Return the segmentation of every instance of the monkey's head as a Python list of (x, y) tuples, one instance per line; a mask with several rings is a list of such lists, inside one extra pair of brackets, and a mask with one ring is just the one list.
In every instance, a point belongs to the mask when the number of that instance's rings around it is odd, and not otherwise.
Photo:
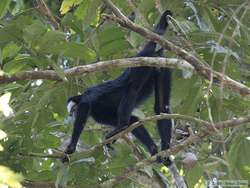
[(77, 96), (70, 97), (67, 102), (67, 110), (70, 118), (76, 119), (74, 118), (76, 118), (77, 108), (78, 110), (78, 105), (80, 101), (81, 97), (81, 95), (77, 95)]

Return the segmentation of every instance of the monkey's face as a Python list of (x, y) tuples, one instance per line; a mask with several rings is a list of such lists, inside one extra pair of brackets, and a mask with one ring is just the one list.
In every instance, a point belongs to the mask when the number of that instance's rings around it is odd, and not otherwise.
[(76, 117), (77, 111), (78, 106), (77, 105), (74, 101), (69, 101), (67, 105), (67, 110), (70, 118), (73, 118), (73, 121)]

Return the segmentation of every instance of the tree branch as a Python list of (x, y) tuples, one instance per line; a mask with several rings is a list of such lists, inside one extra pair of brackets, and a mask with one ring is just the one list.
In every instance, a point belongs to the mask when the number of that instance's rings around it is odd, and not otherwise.
[[(164, 67), (180, 69), (193, 70), (193, 67), (188, 63), (184, 60), (177, 59), (171, 58), (167, 58), (145, 57), (137, 57), (135, 58), (118, 59), (114, 60), (102, 61), (92, 64), (85, 65), (81, 66), (77, 66), (66, 70), (64, 72), (65, 76), (68, 78), (76, 76), (81, 76), (98, 71), (101, 71), (114, 68), (121, 67), (125, 68), (126, 67), (137, 67), (141, 66), (160, 67)], [(45, 70), (43, 71), (26, 71), (22, 72), (12, 75), (1, 75), (0, 73), (0, 84), (15, 82), (15, 81), (28, 80), (45, 79), (59, 81), (63, 81), (54, 70)]]
[(190, 145), (198, 142), (204, 138), (215, 132), (219, 130), (220, 131), (226, 128), (230, 128), (234, 127), (235, 128), (241, 126), (246, 123), (250, 123), (250, 115), (247, 116), (243, 117), (241, 117), (236, 119), (224, 121), (217, 123), (213, 125), (209, 123), (209, 125), (205, 127), (203, 127), (201, 131), (197, 134), (192, 135), (183, 142), (174, 146), (167, 150), (162, 151), (155, 155), (147, 159), (141, 161), (137, 163), (130, 167), (121, 174), (121, 175), (109, 180), (101, 186), (99, 187), (111, 187), (118, 184), (122, 181), (128, 178), (134, 174), (137, 171), (142, 168), (155, 162), (158, 156), (159, 157), (168, 156), (177, 153)]
[(147, 117), (144, 119), (134, 123), (122, 131), (115, 135), (105, 140), (101, 143), (94, 146), (85, 151), (78, 153), (76, 153), (72, 154), (72, 158), (78, 158), (82, 155), (93, 152), (109, 143), (111, 143), (115, 140), (119, 139), (120, 138), (124, 135), (130, 132), (136, 128), (144, 124), (145, 122), (150, 121), (154, 121), (164, 119), (178, 119), (185, 120), (191, 122), (193, 122), (199, 125), (202, 125), (206, 127), (212, 124), (209, 123), (209, 122), (198, 119), (191, 116), (176, 114), (159, 114), (161, 115), (156, 115)]
[(243, 97), (244, 96), (250, 95), (250, 88), (232, 79), (231, 78), (211, 69), (206, 62), (202, 61), (192, 54), (181, 48), (175, 45), (171, 42), (158, 35), (147, 29), (139, 26), (136, 24), (132, 22), (125, 16), (122, 13), (112, 2), (111, 0), (104, 0), (105, 3), (111, 8), (113, 12), (117, 17), (117, 18), (111, 16), (105, 15), (103, 16), (114, 21), (118, 23), (122, 26), (134, 31), (146, 38), (150, 40), (154, 41), (158, 43), (163, 47), (168, 50), (173, 52), (184, 59), (192, 65), (193, 65), (198, 74), (204, 77), (209, 80), (210, 80), (212, 74), (214, 82), (220, 84), (222, 83), (227, 87), (235, 91), (240, 93)]
[[(46, 188), (44, 187), (49, 188), (56, 188), (55, 183), (53, 182), (39, 182), (27, 180), (24, 180), (22, 183), (23, 186), (29, 188)], [(71, 188), (73, 188), (72, 186)]]
[[(191, 116), (176, 114), (159, 114), (161, 115), (156, 115), (148, 117), (147, 117), (144, 119), (134, 123), (124, 130), (108, 139), (107, 139), (102, 142), (98, 144), (93, 146), (86, 150), (81, 152), (72, 154), (71, 157), (74, 158), (79, 158), (83, 155), (93, 152), (109, 143), (111, 143), (119, 138), (121, 138), (126, 134), (130, 132), (134, 129), (144, 124), (145, 122), (150, 121), (154, 121), (164, 119), (179, 119), (184, 120), (195, 123), (199, 125), (208, 126), (210, 125), (210, 123)], [(65, 155), (64, 153), (57, 152), (53, 154), (49, 154), (29, 153), (19, 153), (19, 156), (24, 157), (46, 158), (55, 158), (62, 159), (66, 156)]]
[(52, 14), (51, 12), (44, 1), (42, 0), (36, 0), (36, 4), (37, 4), (36, 8), (41, 14), (47, 18), (53, 27), (57, 30), (59, 29), (60, 25)]
[[(141, 161), (130, 167), (124, 171), (121, 175), (114, 178), (99, 187), (111, 187), (119, 183), (132, 175), (137, 171), (147, 165), (154, 163), (158, 157), (168, 156), (172, 154), (175, 154), (192, 144), (200, 141), (204, 138), (210, 135), (215, 132), (220, 131), (227, 128), (234, 128), (244, 125), (242, 124), (250, 123), (250, 115), (220, 122), (213, 124), (203, 120), (189, 116), (177, 114), (161, 114), (145, 118), (144, 120), (141, 120), (131, 125), (126, 129), (110, 138), (101, 143), (94, 146), (87, 150), (80, 153), (76, 153), (71, 156), (79, 158), (79, 156), (92, 152), (109, 143), (121, 137), (127, 133), (140, 126), (147, 121), (165, 119), (180, 119), (192, 122), (203, 126), (200, 132), (192, 135), (183, 142), (171, 147), (170, 149), (162, 151), (155, 155), (147, 159)], [(59, 158), (63, 158), (66, 156), (63, 154), (54, 154), (50, 155), (29, 153), (31, 154), (21, 154), (22, 156), (33, 157)]]
[[(190, 136), (187, 140), (191, 139), (192, 137), (191, 141), (195, 138), (204, 137), (211, 133), (212, 133), (219, 130), (232, 127), (236, 127), (245, 123), (246, 123), (250, 122), (250, 115), (231, 120), (224, 121), (213, 124), (212, 124), (208, 122), (191, 116), (176, 114), (159, 114), (161, 115), (156, 115), (148, 117), (144, 119), (134, 123), (124, 130), (108, 139), (99, 144), (96, 145), (84, 151), (77, 153), (72, 154), (71, 156), (74, 160), (74, 158), (78, 158), (87, 154), (95, 151), (100, 148), (109, 143), (111, 143), (119, 138), (121, 138), (126, 134), (130, 132), (136, 128), (144, 124), (145, 122), (150, 121), (154, 121), (162, 119), (179, 119), (195, 123), (198, 125), (202, 125), (203, 127), (201, 133)], [(21, 156), (31, 157), (46, 158), (61, 158), (61, 159), (65, 157), (65, 153), (58, 153), (50, 155), (51, 154), (42, 154), (32, 153), (26, 154), (22, 153)], [(185, 147), (187, 141), (184, 142), (179, 144), (173, 148), (180, 147), (184, 144)], [(160, 152), (160, 156), (161, 154), (165, 155), (165, 153), (164, 152)], [(174, 151), (176, 150), (172, 148), (169, 150)], [(190, 142), (191, 145), (194, 142)]]

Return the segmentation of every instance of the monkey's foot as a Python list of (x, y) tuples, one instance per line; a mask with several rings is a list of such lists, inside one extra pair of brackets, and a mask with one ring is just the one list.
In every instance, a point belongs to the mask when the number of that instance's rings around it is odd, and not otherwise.
[(74, 144), (69, 144), (66, 149), (65, 152), (66, 154), (70, 154), (74, 153), (76, 149), (76, 145)]

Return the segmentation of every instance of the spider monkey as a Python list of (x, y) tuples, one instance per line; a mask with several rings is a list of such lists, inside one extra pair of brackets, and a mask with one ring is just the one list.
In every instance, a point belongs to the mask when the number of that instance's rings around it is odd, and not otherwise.
[[(89, 88), (81, 95), (74, 96), (69, 98), (67, 104), (67, 108), (69, 115), (75, 117), (74, 126), (71, 140), (65, 151), (66, 154), (70, 154), (74, 152), (81, 133), (87, 120), (88, 116), (92, 116), (95, 121), (106, 125), (110, 125), (114, 127), (114, 130), (109, 133), (105, 138), (109, 138), (123, 130), (133, 123), (139, 120), (136, 116), (130, 114), (134, 111), (132, 110), (141, 104), (154, 92), (155, 98), (154, 110), (156, 114), (165, 113), (170, 113), (168, 106), (169, 106), (170, 95), (171, 73), (169, 69), (165, 68), (139, 67), (127, 68), (120, 76), (113, 80)], [(160, 137), (161, 137), (161, 149), (164, 150), (169, 148), (171, 136), (172, 123), (170, 119), (157, 120), (157, 125)], [(144, 127), (144, 125), (132, 130), (132, 134), (144, 144), (152, 156), (159, 151), (158, 150), (156, 145), (147, 131)], [(140, 57), (151, 57), (162, 56), (163, 49), (156, 51), (156, 44), (154, 41), (150, 41), (144, 46), (146, 47), (135, 56)], [(162, 15), (159, 22), (154, 29), (154, 32), (160, 35), (164, 35), (168, 25), (168, 18), (173, 14), (167, 9)], [(167, 166), (171, 164), (170, 158), (158, 159)]]

